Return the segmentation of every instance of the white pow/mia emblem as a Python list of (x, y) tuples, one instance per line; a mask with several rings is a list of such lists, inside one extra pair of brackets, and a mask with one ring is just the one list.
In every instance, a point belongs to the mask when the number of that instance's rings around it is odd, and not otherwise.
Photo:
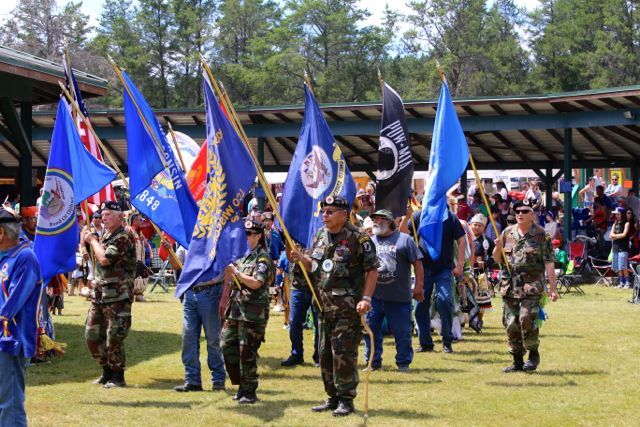
[(301, 164), (300, 171), (300, 176), (304, 187), (309, 196), (315, 199), (324, 194), (332, 182), (333, 176), (333, 172), (329, 157), (323, 149), (317, 146), (313, 146), (312, 150), (304, 159)]
[(253, 225), (252, 221), (247, 221), (244, 223), (244, 227), (247, 229), (251, 229), (253, 226)]
[(257, 271), (262, 274), (266, 273), (268, 269), (266, 265), (263, 263), (259, 263), (258, 266)]

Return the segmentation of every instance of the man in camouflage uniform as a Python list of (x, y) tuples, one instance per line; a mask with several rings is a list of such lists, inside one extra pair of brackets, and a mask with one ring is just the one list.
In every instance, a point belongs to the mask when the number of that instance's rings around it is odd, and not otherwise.
[[(506, 228), (495, 242), (493, 256), (495, 260), (500, 260), (502, 265), (502, 279), (500, 291), (504, 304), (504, 322), (509, 342), (510, 353), (513, 357), (513, 365), (504, 368), (503, 372), (534, 371), (540, 363), (539, 346), (539, 330), (536, 324), (541, 297), (545, 291), (545, 270), (550, 286), (549, 298), (554, 302), (558, 297), (554, 265), (554, 256), (550, 236), (546, 234), (544, 228), (534, 224), (534, 212), (529, 200), (515, 202), (514, 208), (517, 223)], [(508, 269), (502, 258), (502, 247), (507, 258)], [(528, 361), (524, 364), (524, 354), (529, 351)]]
[(322, 308), (319, 325), (320, 342), (319, 346), (321, 371), (325, 389), (329, 397), (324, 404), (311, 408), (316, 412), (332, 410), (334, 416), (350, 415), (354, 410), (353, 401), (358, 383), (357, 364), (358, 347), (362, 337), (362, 327), (359, 316), (371, 309), (371, 297), (374, 293), (379, 266), (375, 247), (369, 236), (360, 232), (357, 228), (347, 222), (349, 205), (343, 197), (328, 196), (321, 203), (324, 227), (319, 230), (314, 237), (310, 255), (304, 255), (297, 251), (291, 255), (295, 263), (300, 258), (312, 276)]
[(257, 370), (258, 350), (265, 338), (265, 331), (269, 315), (269, 286), (273, 283), (275, 276), (274, 264), (267, 251), (263, 224), (249, 220), (244, 223), (250, 250), (249, 254), (227, 267), (224, 272), (235, 277), (230, 285), (231, 293), (225, 313), (225, 321), (222, 331), (222, 342), (221, 346), (226, 369), (232, 384), (240, 386), (234, 398), (241, 404), (252, 404), (257, 401), (256, 390), (258, 386), (258, 377)]
[(103, 369), (103, 374), (93, 384), (102, 384), (105, 388), (122, 387), (126, 386), (124, 378), (125, 360), (124, 341), (131, 326), (131, 306), (133, 299), (133, 288), (136, 264), (134, 237), (123, 228), (123, 211), (116, 201), (102, 203), (101, 209), (106, 232), (100, 239), (93, 234), (85, 232), (83, 240), (90, 245), (96, 259), (94, 287), (91, 305), (87, 316), (85, 334), (87, 345), (92, 356)]

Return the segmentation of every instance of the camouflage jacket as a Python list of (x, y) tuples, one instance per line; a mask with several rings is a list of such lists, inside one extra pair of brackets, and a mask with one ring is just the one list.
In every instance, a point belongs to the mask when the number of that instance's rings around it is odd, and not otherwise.
[(106, 258), (109, 260), (109, 265), (105, 266), (100, 265), (96, 259), (94, 289), (94, 302), (99, 303), (109, 303), (133, 298), (133, 288), (136, 266), (136, 258), (134, 238), (131, 234), (121, 227), (111, 234), (105, 234), (101, 239), (100, 243), (104, 250)]
[(339, 233), (333, 237), (325, 227), (321, 228), (314, 237), (311, 252), (312, 263), (311, 272), (311, 277), (323, 308), (323, 316), (329, 318), (355, 315), (356, 304), (361, 300), (364, 288), (365, 273), (378, 268), (379, 264), (375, 246), (369, 236), (361, 232), (348, 222)]
[(520, 236), (516, 225), (509, 226), (501, 234), (504, 250), (509, 262), (510, 272), (502, 264), (502, 282), (500, 288), (500, 293), (503, 297), (520, 298), (527, 296), (538, 296), (544, 292), (545, 268), (546, 263), (554, 263), (555, 257), (551, 244), (550, 236), (546, 234), (544, 228), (534, 224), (524, 236)]
[(234, 280), (231, 285), (231, 293), (228, 305), (225, 313), (225, 317), (230, 320), (239, 320), (248, 322), (263, 323), (267, 323), (269, 315), (269, 304), (270, 300), (269, 287), (273, 284), (275, 276), (275, 268), (272, 260), (267, 251), (258, 245), (255, 249), (235, 263), (240, 272), (251, 276), (263, 284), (257, 289), (252, 289), (242, 284), (238, 287)]

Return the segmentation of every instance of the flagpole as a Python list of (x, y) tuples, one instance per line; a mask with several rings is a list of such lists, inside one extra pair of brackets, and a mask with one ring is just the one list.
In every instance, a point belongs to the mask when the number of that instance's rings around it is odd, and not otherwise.
[(167, 121), (168, 126), (170, 133), (172, 137), (172, 140), (176, 149), (176, 151), (178, 155), (183, 172), (185, 174), (187, 173), (184, 161), (180, 150), (177, 141), (177, 139), (174, 132), (170, 121)]
[[(233, 106), (225, 92), (222, 92), (213, 75), (211, 70), (201, 54), (200, 58), (202, 65), (206, 72), (212, 86), (230, 114), (232, 118), (231, 123), (243, 142), (245, 146), (250, 154), (256, 168), (258, 179), (267, 197), (282, 228), (283, 233), (287, 242), (292, 248), (296, 247), (294, 242), (289, 233), (279, 211), (279, 206), (262, 170), (241, 123)], [(318, 308), (322, 311), (322, 306), (311, 283), (308, 273), (300, 259), (297, 264), (299, 265)]]
[[(476, 185), (479, 190), (484, 204), (487, 210), (489, 219), (492, 226), (496, 235), (499, 239), (499, 233), (494, 219), (491, 212), (491, 208), (483, 188), (481, 180), (472, 155), (469, 149), (469, 158), (474, 174), (476, 181)], [(436, 59), (436, 68), (440, 78), (444, 85), (446, 83), (446, 78), (442, 69), (439, 62)], [(504, 248), (501, 248), (501, 254), (508, 272), (510, 273), (510, 269), (509, 262), (507, 258), (505, 253)]]
[[(124, 174), (118, 166), (111, 154), (106, 148), (93, 128), (91, 123), (84, 115), (75, 101), (62, 83), (59, 80), (58, 83), (65, 96), (71, 104), (78, 115), (83, 121), (87, 127), (87, 128), (93, 135), (96, 142), (106, 155), (112, 166), (123, 182), (123, 184), (130, 193), (130, 188)], [(182, 263), (178, 258), (174, 250), (170, 246), (169, 251), (176, 261), (178, 265), (182, 268)], [(158, 235), (161, 235), (161, 231), (153, 221), (149, 221)]]
[(125, 80), (122, 72), (112, 58), (108, 55), (108, 60), (113, 69), (130, 98), (135, 107), (140, 119), (153, 142), (158, 155), (165, 169), (169, 167), (164, 158), (164, 150), (160, 141), (158, 141), (155, 133), (146, 119), (134, 97), (131, 90)]
[[(69, 85), (69, 89), (74, 99), (77, 99), (77, 96), (71, 75), (71, 67), (68, 50), (69, 49), (65, 48), (65, 53), (64, 58), (67, 71), (67, 76)], [(88, 204), (86, 198), (82, 203), (82, 209), (85, 214), (85, 225), (88, 231), (90, 228), (90, 222)], [(95, 259), (95, 254), (92, 246), (89, 245), (92, 266), (96, 266)], [(77, 116), (72, 113), (72, 117), (74, 118), (74, 123), (77, 127), (75, 120)]]

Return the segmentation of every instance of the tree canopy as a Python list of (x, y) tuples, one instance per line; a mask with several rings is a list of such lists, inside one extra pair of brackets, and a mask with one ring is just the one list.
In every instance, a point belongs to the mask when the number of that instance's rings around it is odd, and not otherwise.
[[(512, 0), (409, 0), (409, 12), (405, 16), (387, 7), (380, 25), (370, 24), (370, 14), (355, 0), (105, 0), (97, 27), (89, 28), (89, 17), (81, 12), (81, 1), (21, 0), (1, 28), (0, 43), (61, 63), (64, 50), (69, 50), (73, 66), (109, 78), (117, 88), (115, 77), (105, 58), (109, 55), (130, 74), (152, 105), (159, 108), (197, 107), (203, 105), (199, 59), (202, 54), (209, 62), (217, 78), (224, 83), (235, 103), (242, 105), (290, 104), (303, 101), (302, 79), (306, 70), (321, 102), (380, 100), (381, 96), (376, 70), (408, 100), (436, 97), (439, 85), (435, 67), (436, 60), (444, 68), (453, 96), (505, 95), (589, 89), (636, 84), (640, 62), (640, 36), (636, 2), (627, 0), (540, 0), (540, 6), (531, 12), (518, 8)], [(118, 90), (111, 90), (106, 97), (91, 101), (95, 106), (120, 107), (123, 101)]]

